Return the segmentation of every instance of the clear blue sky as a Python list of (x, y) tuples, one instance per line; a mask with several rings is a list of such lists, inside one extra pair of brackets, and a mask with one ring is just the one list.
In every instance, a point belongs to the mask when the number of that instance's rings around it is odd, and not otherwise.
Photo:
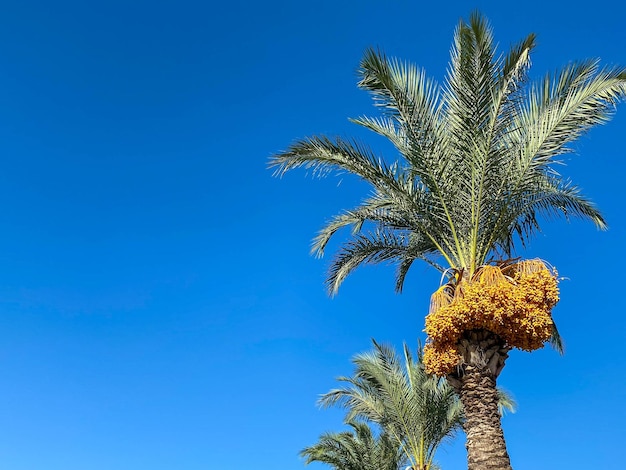
[[(303, 464), (297, 453), (324, 431), (342, 429), (340, 412), (317, 409), (316, 397), (335, 385), (334, 377), (351, 372), (351, 355), (369, 349), (370, 338), (400, 346), (403, 340), (414, 346), (422, 333), (429, 295), (438, 286), (438, 274), (416, 264), (401, 295), (394, 294), (391, 267), (365, 268), (347, 280), (337, 298), (329, 299), (322, 285), (327, 262), (307, 255), (311, 237), (329, 216), (360, 201), (367, 189), (348, 177), (313, 180), (295, 172), (278, 181), (266, 168), (268, 157), (300, 137), (321, 133), (359, 136), (375, 146), (385, 145), (348, 124), (347, 118), (374, 112), (367, 96), (356, 88), (355, 68), (368, 45), (418, 63), (439, 80), (444, 76), (455, 23), (476, 7), (489, 17), (503, 48), (534, 31), (539, 36), (532, 71), (536, 77), (574, 60), (600, 56), (605, 64), (626, 64), (624, 30), (626, 8), (618, 1), (586, 3), (536, 1), (420, 2), (407, 0), (218, 2), (109, 0), (105, 2), (23, 0), (3, 3), (0, 13), (0, 221), (0, 468), (11, 470), (299, 469)], [(554, 312), (568, 349), (563, 358), (548, 348), (532, 354), (513, 352), (500, 381), (519, 401), (519, 411), (503, 420), (515, 470), (598, 468), (623, 469), (626, 378), (622, 372), (626, 324), (620, 260), (625, 242), (624, 195), (626, 108), (623, 104), (614, 120), (581, 140), (563, 173), (573, 179), (604, 211), (611, 228), (606, 234), (580, 223), (553, 222), (525, 255), (546, 258), (569, 280), (562, 283), (562, 300)], [(438, 454), (443, 470), (465, 468), (463, 436)]]

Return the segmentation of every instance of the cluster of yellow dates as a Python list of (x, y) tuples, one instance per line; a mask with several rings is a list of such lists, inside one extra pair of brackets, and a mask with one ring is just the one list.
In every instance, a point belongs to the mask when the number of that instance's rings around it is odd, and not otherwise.
[(556, 272), (540, 260), (526, 260), (502, 267), (489, 265), (480, 268), (471, 279), (461, 279), (442, 287), (432, 295), (430, 312), (426, 319), (426, 332), (430, 340), (424, 350), (424, 362), (426, 370), (439, 376), (444, 376), (452, 372), (461, 361), (457, 346), (464, 332), (471, 330), (487, 330), (496, 334), (510, 346), (529, 351), (540, 348), (551, 337), (553, 325), (551, 310), (559, 299)]

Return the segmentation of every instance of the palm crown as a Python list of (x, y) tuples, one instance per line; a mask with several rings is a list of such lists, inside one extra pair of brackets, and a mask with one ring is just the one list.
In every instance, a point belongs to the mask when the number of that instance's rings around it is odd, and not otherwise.
[(357, 207), (336, 215), (315, 238), (313, 250), (322, 256), (330, 238), (341, 228), (352, 226), (352, 238), (343, 244), (332, 263), (327, 283), (333, 295), (348, 274), (359, 265), (394, 260), (398, 262), (396, 288), (401, 291), (407, 271), (415, 260), (422, 259), (443, 271), (449, 267), (470, 276), (491, 259), (509, 258), (513, 255), (515, 239), (523, 244), (539, 229), (542, 217), (560, 216), (590, 219), (598, 228), (605, 228), (605, 220), (591, 202), (580, 195), (578, 188), (554, 170), (562, 155), (572, 150), (569, 144), (589, 129), (608, 120), (616, 104), (626, 93), (626, 69), (601, 69), (596, 60), (573, 64), (530, 85), (527, 76), (536, 37), (530, 35), (503, 56), (497, 54), (490, 27), (478, 14), (473, 14), (468, 24), (462, 23), (456, 28), (448, 73), (443, 85), (438, 85), (414, 65), (387, 58), (381, 51), (367, 50), (360, 64), (358, 86), (370, 92), (381, 113), (379, 117), (360, 117), (351, 121), (389, 139), (399, 152), (399, 158), (391, 164), (377, 157), (364, 145), (342, 139), (317, 136), (296, 142), (288, 150), (273, 157), (270, 163), (279, 175), (298, 167), (306, 167), (319, 176), (334, 170), (351, 172), (371, 184), (374, 192)]
[[(453, 389), (443, 380), (427, 374), (422, 363), (422, 350), (418, 348), (418, 359), (414, 359), (405, 344), (404, 349), (404, 360), (402, 361), (392, 348), (373, 342), (374, 350), (370, 353), (359, 354), (352, 360), (357, 369), (352, 377), (341, 377), (337, 379), (347, 385), (332, 390), (321, 397), (320, 403), (325, 406), (339, 404), (346, 408), (348, 422), (360, 419), (379, 424), (389, 437), (397, 443), (414, 468), (425, 469), (431, 468), (436, 450), (445, 439), (452, 436), (460, 427), (463, 419), (463, 409)], [(503, 399), (503, 405), (510, 409), (513, 405), (509, 401)]]
[(349, 432), (331, 433), (323, 434), (317, 443), (302, 450), (301, 456), (305, 457), (307, 464), (314, 462), (326, 463), (336, 470), (398, 470), (406, 460), (398, 442), (385, 433), (375, 435), (369, 425), (362, 422), (351, 421), (347, 423), (353, 430)]

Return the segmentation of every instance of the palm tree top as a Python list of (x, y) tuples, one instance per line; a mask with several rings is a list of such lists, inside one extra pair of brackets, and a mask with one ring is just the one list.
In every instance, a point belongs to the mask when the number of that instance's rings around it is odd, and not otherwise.
[(320, 177), (332, 171), (351, 172), (371, 184), (373, 191), (359, 206), (336, 215), (314, 239), (313, 251), (322, 256), (330, 238), (343, 227), (352, 227), (352, 238), (343, 244), (331, 265), (327, 284), (333, 295), (347, 275), (361, 264), (396, 261), (398, 265), (396, 286), (399, 291), (414, 260), (423, 259), (443, 272), (450, 267), (470, 275), (492, 259), (511, 258), (519, 241), (523, 247), (546, 219), (557, 217), (590, 219), (601, 230), (607, 225), (597, 208), (579, 192), (579, 188), (555, 171), (563, 155), (572, 151), (571, 143), (591, 128), (610, 119), (617, 103), (626, 96), (626, 68), (600, 68), (598, 61), (575, 62), (535, 83), (528, 82), (530, 55), (535, 46), (535, 36), (531, 34), (503, 55), (497, 52), (490, 26), (480, 14), (474, 12), (467, 23), (461, 21), (455, 31), (448, 72), (442, 85), (433, 81), (417, 66), (389, 57), (379, 50), (367, 49), (360, 65), (358, 86), (370, 93), (380, 113), (377, 117), (361, 117), (351, 120), (390, 140), (398, 151), (398, 158), (390, 162), (380, 158), (363, 144), (337, 137), (316, 136), (297, 141), (286, 151), (273, 156), (269, 162), (278, 176), (297, 167), (307, 168)]
[(319, 462), (327, 464), (335, 470), (398, 470), (406, 460), (399, 444), (387, 434), (383, 432), (376, 436), (368, 424), (355, 421), (349, 421), (346, 423), (352, 430), (338, 433), (325, 433), (321, 435), (317, 443), (302, 450), (300, 455), (305, 458), (305, 463)]
[(325, 406), (340, 405), (347, 410), (346, 418), (347, 422), (364, 421), (378, 424), (391, 439), (398, 443), (411, 465), (417, 468), (431, 468), (437, 448), (460, 429), (463, 417), (462, 407), (454, 390), (444, 380), (426, 373), (422, 360), (422, 349), (418, 348), (417, 358), (413, 357), (408, 347), (404, 344), (403, 357), (399, 356), (392, 347), (378, 343), (372, 339), (374, 350), (356, 355), (353, 359), (355, 370), (352, 376), (337, 378), (344, 385), (325, 394), (320, 398), (320, 405)]

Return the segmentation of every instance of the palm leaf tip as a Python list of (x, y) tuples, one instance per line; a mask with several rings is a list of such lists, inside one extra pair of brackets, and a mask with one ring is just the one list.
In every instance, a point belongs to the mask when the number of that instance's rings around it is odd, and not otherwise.
[(305, 458), (305, 463), (319, 462), (328, 464), (335, 470), (397, 470), (406, 462), (400, 445), (385, 432), (377, 433), (367, 424), (348, 420), (346, 424), (352, 428), (349, 432), (327, 433), (321, 435), (317, 443), (302, 450), (300, 455)]
[(552, 347), (562, 356), (565, 352), (565, 346), (562, 338), (555, 323), (553, 321), (552, 326), (552, 333), (549, 341)]
[(501, 415), (505, 415), (505, 412), (515, 413), (517, 408), (517, 403), (511, 394), (507, 391), (499, 387), (497, 390), (498, 400), (498, 409)]

